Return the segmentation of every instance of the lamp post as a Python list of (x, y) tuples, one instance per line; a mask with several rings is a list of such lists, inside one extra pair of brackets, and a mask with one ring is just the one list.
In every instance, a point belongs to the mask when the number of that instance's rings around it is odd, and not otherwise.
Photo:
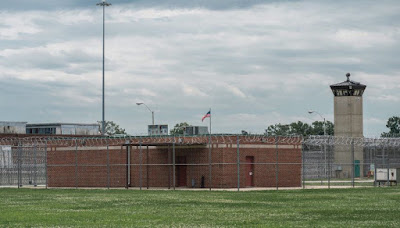
[(102, 0), (102, 2), (95, 4), (103, 7), (103, 51), (102, 70), (102, 132), (101, 132), (103, 136), (105, 133), (105, 91), (105, 69), (104, 65), (105, 61), (105, 8), (106, 6), (110, 6), (111, 4), (106, 2), (106, 0)]
[(153, 111), (144, 103), (140, 102), (135, 104), (140, 105), (145, 105), (148, 110), (152, 113), (152, 125), (154, 125), (154, 111)]
[[(323, 120), (323, 124), (324, 138), (326, 135), (326, 121), (325, 117), (323, 117), (320, 113), (316, 111), (311, 110), (307, 112), (310, 114), (311, 114), (315, 113), (319, 115)], [(326, 150), (326, 146), (324, 143), (324, 151), (325, 167), (325, 171), (324, 172), (326, 178), (327, 176), (327, 157)], [(321, 181), (321, 186), (322, 184), (322, 179)]]

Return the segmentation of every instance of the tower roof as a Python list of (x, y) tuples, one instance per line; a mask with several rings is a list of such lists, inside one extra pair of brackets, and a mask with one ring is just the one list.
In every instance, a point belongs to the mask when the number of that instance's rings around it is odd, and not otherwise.
[(346, 74), (347, 80), (340, 83), (335, 84), (331, 85), (330, 86), (332, 90), (335, 89), (360, 89), (364, 90), (366, 87), (366, 85), (362, 84), (359, 82), (351, 81), (350, 78), (350, 73), (348, 73)]

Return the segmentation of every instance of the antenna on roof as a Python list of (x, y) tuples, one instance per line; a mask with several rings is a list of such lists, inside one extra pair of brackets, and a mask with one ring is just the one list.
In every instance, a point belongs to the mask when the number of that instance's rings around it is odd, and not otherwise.
[(348, 73), (346, 74), (347, 80), (347, 81), (351, 81), (349, 80), (350, 74), (351, 73)]

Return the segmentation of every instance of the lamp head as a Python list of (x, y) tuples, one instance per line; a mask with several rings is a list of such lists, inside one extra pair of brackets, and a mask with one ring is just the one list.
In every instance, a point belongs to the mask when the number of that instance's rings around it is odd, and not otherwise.
[(141, 102), (139, 102), (135, 104), (139, 105), (142, 105), (144, 103)]
[(307, 112), (309, 113), (310, 114), (314, 113), (315, 112), (311, 110)]

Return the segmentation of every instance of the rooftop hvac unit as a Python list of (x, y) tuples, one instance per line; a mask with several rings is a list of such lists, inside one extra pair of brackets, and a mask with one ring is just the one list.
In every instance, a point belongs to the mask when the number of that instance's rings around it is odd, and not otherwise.
[(208, 134), (208, 127), (204, 126), (189, 126), (185, 128), (185, 135), (204, 135)]

